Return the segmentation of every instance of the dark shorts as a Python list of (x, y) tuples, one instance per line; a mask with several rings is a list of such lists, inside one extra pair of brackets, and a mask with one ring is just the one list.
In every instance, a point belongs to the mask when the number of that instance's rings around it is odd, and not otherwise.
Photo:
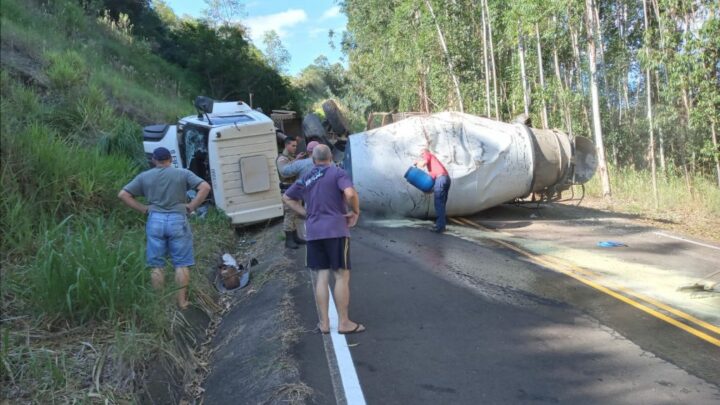
[(350, 238), (346, 237), (334, 238), (315, 240), (311, 240), (307, 242), (306, 266), (313, 270), (320, 270), (329, 269), (333, 270), (344, 269), (351, 270), (350, 255)]

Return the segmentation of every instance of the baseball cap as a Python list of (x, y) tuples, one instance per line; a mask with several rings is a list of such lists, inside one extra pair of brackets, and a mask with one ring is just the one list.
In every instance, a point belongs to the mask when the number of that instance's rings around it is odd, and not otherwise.
[(153, 155), (152, 156), (154, 160), (159, 161), (163, 161), (171, 159), (171, 155), (169, 150), (166, 148), (162, 147), (158, 147), (153, 151)]
[(320, 144), (316, 141), (311, 141), (306, 147), (306, 149), (308, 153), (312, 153), (313, 149)]

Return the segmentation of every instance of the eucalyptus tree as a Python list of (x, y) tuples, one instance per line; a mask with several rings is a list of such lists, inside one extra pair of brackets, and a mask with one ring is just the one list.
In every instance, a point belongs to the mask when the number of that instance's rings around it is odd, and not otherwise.
[(597, 80), (596, 49), (596, 28), (598, 24), (595, 21), (594, 3), (593, 0), (585, 0), (586, 10), (586, 37), (588, 61), (593, 118), (593, 130), (597, 154), (598, 168), (602, 186), (603, 197), (608, 198), (611, 196), (611, 189), (605, 154), (602, 131)]
[(275, 30), (272, 30), (264, 32), (262, 41), (265, 46), (265, 54), (269, 65), (279, 72), (286, 72), (291, 56), (289, 52), (282, 43), (279, 36)]
[(646, 79), (645, 83), (647, 99), (647, 117), (649, 136), (649, 158), (651, 167), (653, 192), (654, 196), (655, 207), (657, 208), (659, 203), (657, 185), (656, 167), (655, 158), (655, 149), (654, 130), (652, 110), (652, 90), (650, 68), (651, 59), (650, 54), (649, 45), (651, 41), (651, 37), (648, 19), (647, 0), (643, 0), (643, 10), (645, 34), (645, 48), (646, 60), (645, 75)]

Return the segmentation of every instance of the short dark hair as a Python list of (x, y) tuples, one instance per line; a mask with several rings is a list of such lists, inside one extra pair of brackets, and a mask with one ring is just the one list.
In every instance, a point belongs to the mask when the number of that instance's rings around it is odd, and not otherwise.
[(293, 136), (288, 135), (284, 140), (284, 145), (288, 145), (290, 142), (297, 141), (297, 138)]
[(154, 160), (159, 161), (163, 161), (170, 160), (171, 158), (171, 154), (170, 152), (167, 148), (163, 147), (158, 147), (153, 151), (153, 155), (152, 156)]

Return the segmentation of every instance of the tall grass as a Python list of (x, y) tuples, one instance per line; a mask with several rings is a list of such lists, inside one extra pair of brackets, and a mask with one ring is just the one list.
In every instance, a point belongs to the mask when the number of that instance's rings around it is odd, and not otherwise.
[(71, 219), (48, 231), (43, 236), (36, 260), (28, 269), (27, 298), (35, 304), (38, 312), (61, 317), (75, 323), (84, 323), (90, 320), (121, 322), (129, 321), (138, 324), (150, 323), (160, 310), (158, 295), (148, 288), (149, 272), (145, 271), (144, 246), (137, 242), (143, 238), (141, 229), (128, 230), (112, 218), (95, 217), (76, 221)]
[[(198, 94), (193, 80), (177, 66), (172, 66), (150, 52), (150, 48), (140, 40), (119, 42), (114, 25), (84, 14), (79, 2), (72, 0), (42, 1), (0, 0), (0, 22), (4, 66), (0, 72), (0, 185), (4, 192), (0, 204), (0, 289), (3, 318), (0, 328), (0, 391), (4, 400), (43, 403), (88, 402), (87, 391), (98, 395), (93, 379), (94, 358), (81, 354), (88, 343), (113, 353), (115, 373), (124, 368), (128, 376), (157, 351), (172, 352), (169, 313), (174, 313), (173, 291), (157, 292), (151, 288), (144, 262), (144, 233), (142, 218), (120, 204), (115, 195), (144, 165), (141, 125), (170, 121), (191, 111), (191, 99)], [(196, 246), (197, 262), (214, 266), (208, 257), (232, 240), (232, 232), (222, 215), (212, 212), (206, 222), (197, 225), (195, 234), (203, 241)], [(208, 301), (208, 287), (201, 276), (192, 276), (191, 298)], [(125, 384), (111, 389), (106, 399), (118, 395), (129, 401), (132, 397)]]
[[(720, 190), (714, 180), (701, 175), (694, 175), (688, 178), (671, 168), (664, 172), (659, 171), (657, 180), (658, 196), (658, 209), (655, 205), (651, 173), (646, 170), (639, 170), (629, 167), (610, 167), (610, 174), (613, 202), (628, 211), (634, 213), (649, 213), (684, 216), (693, 215), (703, 218), (720, 218)], [(589, 196), (602, 197), (602, 189), (599, 177), (597, 175), (585, 186)]]

